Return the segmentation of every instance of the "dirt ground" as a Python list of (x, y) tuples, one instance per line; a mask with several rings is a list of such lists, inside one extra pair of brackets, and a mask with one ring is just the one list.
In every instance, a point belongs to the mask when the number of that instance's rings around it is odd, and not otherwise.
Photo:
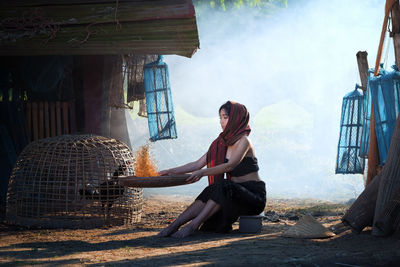
[[(57, 265), (132, 266), (243, 266), (247, 265), (262, 266), (371, 266), (375, 265), (400, 266), (400, 240), (398, 236), (386, 238), (372, 236), (368, 228), (360, 234), (354, 234), (346, 228), (338, 228), (341, 216), (349, 206), (310, 200), (268, 200), (261, 234), (243, 234), (238, 231), (238, 222), (233, 225), (234, 230), (228, 234), (198, 233), (185, 239), (159, 238), (155, 236), (160, 230), (168, 225), (193, 199), (189, 197), (150, 196), (145, 198), (142, 221), (134, 227), (113, 227), (87, 230), (47, 229), (26, 229), (0, 223), (0, 265), (8, 266), (12, 265), (25, 266), (30, 265), (53, 266)], [(301, 239), (285, 238), (281, 236), (282, 232), (294, 225), (302, 214), (310, 214), (338, 234), (328, 239)]]

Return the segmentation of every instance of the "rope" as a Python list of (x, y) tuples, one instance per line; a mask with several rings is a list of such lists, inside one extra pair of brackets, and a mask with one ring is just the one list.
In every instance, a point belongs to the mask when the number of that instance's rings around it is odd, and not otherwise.
[[(384, 67), (385, 69), (387, 68), (387, 64), (389, 51), (390, 45), (392, 43), (385, 38), (385, 43), (387, 43), (386, 46), (385, 54), (383, 62), (384, 63)], [(389, 34), (390, 37), (390, 31), (392, 16), (389, 16), (388, 24), (387, 29), (387, 33), (385, 34)]]
[(44, 11), (40, 8), (35, 8), (33, 12), (24, 12), (22, 17), (15, 18), (17, 17), (7, 18), (3, 19), (0, 23), (0, 28), (2, 29), (2, 33), (0, 35), (0, 40), (16, 41), (19, 38), (26, 36), (30, 38), (40, 34), (47, 34), (48, 38), (43, 41), (43, 44), (47, 44), (47, 42), (55, 37), (60, 28), (60, 25), (55, 24), (53, 20), (45, 16)]
[(116, 0), (116, 4), (114, 16), (115, 21), (117, 24), (116, 30), (117, 28), (117, 30), (121, 30), (122, 26), (119, 22), (118, 18), (117, 20), (117, 16), (118, 8), (119, 0)]
[(85, 30), (87, 33), (86, 37), (82, 40), (78, 40), (75, 38), (68, 41), (73, 43), (70, 45), (74, 46), (75, 44), (75, 46), (83, 44), (87, 42), (91, 35), (94, 35), (98, 33), (100, 31), (96, 30), (92, 30), (90, 29), (93, 25), (100, 24), (98, 23), (90, 23), (85, 29)]

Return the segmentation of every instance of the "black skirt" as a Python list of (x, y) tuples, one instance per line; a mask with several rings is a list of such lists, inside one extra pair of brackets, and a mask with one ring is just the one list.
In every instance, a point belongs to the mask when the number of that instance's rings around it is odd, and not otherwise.
[(237, 183), (224, 179), (206, 187), (196, 199), (205, 203), (211, 199), (220, 205), (221, 209), (216, 213), (204, 222), (200, 229), (200, 230), (204, 231), (227, 232), (232, 230), (232, 224), (242, 215), (258, 215), (264, 210), (266, 203), (266, 187), (264, 181), (249, 181), (241, 183)]

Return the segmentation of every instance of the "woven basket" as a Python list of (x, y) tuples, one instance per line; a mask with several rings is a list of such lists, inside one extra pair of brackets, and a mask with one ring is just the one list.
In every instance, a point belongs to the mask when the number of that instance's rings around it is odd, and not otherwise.
[(132, 187), (150, 188), (155, 187), (166, 187), (182, 185), (187, 184), (186, 179), (191, 175), (187, 174), (182, 174), (184, 175), (164, 176), (147, 177), (125, 176), (120, 176), (119, 179), (119, 184), (123, 186)]
[(342, 221), (345, 225), (350, 226), (352, 231), (356, 233), (360, 233), (364, 228), (368, 226), (372, 226), (375, 210), (376, 203), (378, 194), (379, 186), (382, 176), (382, 171), (377, 175), (376, 175), (359, 196), (342, 218)]
[[(377, 196), (375, 211), (374, 216), (374, 224), (378, 221), (384, 221), (390, 219), (385, 217), (396, 216), (389, 210), (392, 208), (386, 209), (387, 205), (392, 205), (394, 204), (389, 202), (393, 199), (397, 197), (398, 192), (400, 192), (400, 116), (397, 120), (395, 129), (393, 133), (385, 165), (381, 171), (382, 175)], [(387, 235), (387, 232), (382, 232), (379, 228), (374, 226), (371, 234), (378, 236), (383, 235)]]
[(11, 174), (7, 197), (6, 220), (10, 223), (26, 226), (76, 228), (96, 227), (106, 225), (114, 225), (133, 224), (141, 220), (142, 204), (142, 189), (134, 188), (125, 188), (117, 184), (118, 176), (123, 175), (133, 175), (133, 167), (134, 157), (128, 147), (120, 141), (100, 136), (84, 135), (65, 135), (40, 140), (30, 143), (21, 153)]

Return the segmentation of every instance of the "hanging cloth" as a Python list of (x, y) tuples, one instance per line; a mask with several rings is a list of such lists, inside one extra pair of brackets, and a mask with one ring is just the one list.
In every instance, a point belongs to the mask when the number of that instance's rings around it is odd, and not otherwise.
[[(231, 109), (229, 115), (229, 119), (224, 131), (220, 133), (218, 137), (212, 142), (207, 153), (207, 168), (210, 168), (220, 164), (224, 163), (226, 157), (227, 147), (234, 144), (238, 140), (244, 135), (249, 135), (251, 130), (249, 124), (249, 114), (245, 106), (241, 104), (232, 101), (228, 101), (231, 103)], [(224, 178), (224, 174), (220, 174), (216, 175), (209, 175), (208, 180), (210, 185)], [(230, 177), (227, 173), (227, 178), (230, 179)]]
[(356, 89), (360, 86), (356, 85), (355, 90), (345, 95), (343, 99), (338, 147), (335, 173), (348, 174), (363, 173), (365, 160), (359, 157), (363, 116), (363, 95)]

